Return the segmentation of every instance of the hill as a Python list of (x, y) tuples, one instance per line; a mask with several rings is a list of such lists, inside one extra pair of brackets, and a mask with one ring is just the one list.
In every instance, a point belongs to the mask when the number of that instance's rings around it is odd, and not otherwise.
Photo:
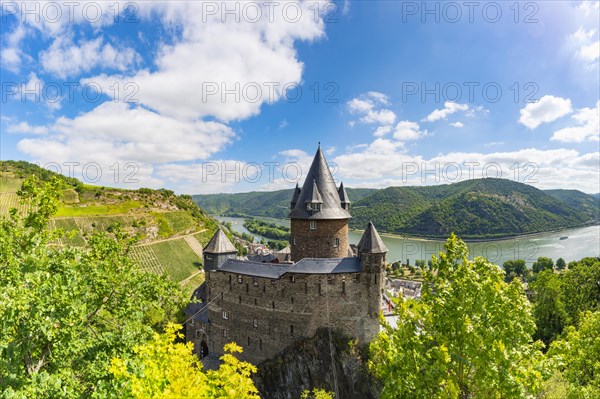
[(54, 176), (59, 177), (65, 184), (60, 208), (48, 227), (55, 229), (61, 228), (69, 234), (58, 241), (57, 245), (82, 246), (93, 232), (105, 231), (109, 234), (118, 226), (124, 231), (137, 238), (138, 244), (133, 247), (130, 256), (142, 269), (160, 274), (165, 273), (172, 279), (181, 283), (184, 288), (191, 292), (201, 283), (204, 274), (200, 272), (202, 246), (206, 244), (218, 226), (218, 222), (197, 206), (189, 196), (177, 196), (172, 191), (163, 189), (157, 190), (146, 189), (130, 190), (86, 185), (76, 179), (63, 176), (23, 161), (0, 161), (0, 215), (7, 215), (10, 208), (21, 208), (17, 194), (23, 180), (32, 174), (42, 181), (47, 181)]
[(544, 190), (545, 193), (561, 201), (566, 203), (570, 206), (589, 215), (590, 219), (598, 219), (600, 216), (600, 197), (598, 194), (594, 195), (590, 195), (577, 190), (553, 189), (555, 190)]
[[(362, 229), (369, 221), (373, 221), (381, 232), (385, 232), (419, 237), (446, 238), (452, 231), (464, 238), (497, 238), (555, 230), (597, 222), (600, 217), (600, 201), (589, 195), (576, 190), (552, 190), (544, 191), (525, 184), (509, 180), (488, 178), (471, 180), (446, 185), (428, 186), (393, 187), (383, 189), (346, 189), (353, 203), (351, 210), (353, 217), (350, 221), (350, 228)], [(286, 218), (292, 190), (281, 190), (274, 192), (259, 192), (236, 194), (199, 195), (193, 196), (194, 201), (211, 213), (239, 216), (249, 215)]]
[[(219, 194), (193, 195), (192, 198), (199, 206), (210, 214), (226, 216), (258, 216), (280, 218), (286, 218), (289, 212), (290, 201), (293, 193), (293, 189), (288, 189), (269, 192), (253, 192), (229, 194)], [(346, 189), (352, 201), (356, 201), (376, 191), (375, 189)]]

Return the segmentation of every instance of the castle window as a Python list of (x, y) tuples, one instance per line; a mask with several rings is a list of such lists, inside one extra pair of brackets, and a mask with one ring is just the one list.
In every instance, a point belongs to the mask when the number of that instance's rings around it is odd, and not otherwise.
[(254, 301), (254, 305), (257, 306), (257, 300), (255, 297)]
[(294, 283), (295, 281), (295, 277), (296, 276), (292, 275), (290, 277), (290, 282)]
[(312, 220), (309, 223), (309, 227), (311, 230), (315, 230), (316, 228), (316, 221)]
[(253, 284), (254, 286), (258, 286), (258, 278), (254, 277), (253, 278)]
[(222, 290), (221, 295), (221, 300), (225, 299), (224, 298), (224, 293)]
[(249, 285), (250, 284), (246, 283), (246, 293), (249, 293)]
[(305, 294), (309, 293), (308, 292), (308, 284), (309, 283), (305, 282)]
[(273, 300), (272, 304), (272, 308), (275, 309), (275, 303)]
[(239, 302), (240, 305), (242, 303), (242, 299), (241, 294), (238, 298)]
[(346, 286), (345, 277), (342, 282), (342, 294), (345, 294), (346, 292)]
[(222, 337), (224, 338), (228, 338), (228, 329), (222, 329)]
[(249, 335), (247, 338), (247, 346), (249, 347), (251, 345), (251, 341)]
[(327, 276), (327, 283), (330, 284), (334, 284), (335, 282), (335, 276), (330, 274), (330, 275)]
[(307, 208), (305, 208), (309, 211), (320, 211), (321, 209), (321, 204), (319, 203), (307, 203)]
[(238, 275), (238, 282), (240, 285), (243, 281), (243, 279), (241, 275)]
[(294, 245), (295, 247), (296, 243), (296, 239), (295, 237), (291, 237), (292, 245)]
[(323, 283), (319, 282), (318, 287), (318, 291), (319, 295), (322, 295), (322, 284)]
[(259, 338), (259, 349), (262, 350), (263, 348), (263, 344), (262, 339)]
[(332, 246), (336, 247), (339, 247), (339, 238), (335, 238), (334, 241), (334, 245)]
[(223, 311), (222, 314), (223, 319), (228, 320), (229, 318), (229, 312), (227, 311)]
[(294, 302), (294, 298), (292, 296), (291, 298), (291, 304), (295, 303)]
[(293, 337), (294, 333), (294, 326), (292, 325), (290, 325), (290, 333)]
[(263, 284), (263, 293), (266, 293), (266, 284)]
[(233, 276), (229, 275), (229, 284), (231, 287), (232, 283), (232, 277)]
[(258, 321), (255, 317), (253, 320), (253, 324), (254, 328), (258, 328)]

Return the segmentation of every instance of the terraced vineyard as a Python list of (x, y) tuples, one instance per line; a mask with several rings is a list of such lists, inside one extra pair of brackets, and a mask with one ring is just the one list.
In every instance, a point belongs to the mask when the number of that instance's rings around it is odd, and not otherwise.
[(59, 245), (78, 246), (82, 246), (86, 244), (86, 242), (82, 235), (80, 230), (75, 218), (66, 218), (62, 219), (55, 219), (51, 220), (51, 229), (63, 229), (66, 235), (62, 237), (59, 241)]
[(130, 258), (139, 265), (142, 270), (158, 274), (162, 274), (166, 272), (166, 268), (162, 265), (160, 261), (157, 257), (153, 249), (153, 245), (145, 245), (141, 246), (133, 247), (130, 254)]
[(10, 208), (15, 208), (22, 212), (26, 208), (21, 204), (19, 202), (19, 198), (16, 193), (12, 192), (5, 192), (0, 194), (0, 215), (8, 215)]

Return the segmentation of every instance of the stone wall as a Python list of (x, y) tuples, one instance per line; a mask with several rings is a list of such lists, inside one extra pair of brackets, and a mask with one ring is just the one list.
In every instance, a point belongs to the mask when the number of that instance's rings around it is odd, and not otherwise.
[[(310, 229), (310, 220), (298, 219), (291, 219), (291, 235), (290, 244), (292, 261), (296, 262), (304, 258), (342, 258), (348, 256), (348, 219), (326, 220), (316, 220), (316, 229)], [(339, 245), (335, 245), (336, 237), (339, 241)]]
[(369, 342), (379, 331), (378, 316), (381, 302), (380, 289), (382, 282), (380, 273), (347, 273), (327, 275), (315, 274), (284, 274), (281, 279), (275, 280), (217, 271), (207, 273), (209, 312), (209, 351), (221, 354), (225, 343), (234, 341), (245, 349), (240, 358), (256, 364), (280, 353), (299, 339), (313, 337), (319, 327), (330, 327), (357, 339), (361, 343)]

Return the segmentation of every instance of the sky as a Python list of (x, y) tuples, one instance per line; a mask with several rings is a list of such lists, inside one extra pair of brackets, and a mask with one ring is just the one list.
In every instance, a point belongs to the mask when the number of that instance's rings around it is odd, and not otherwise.
[(589, 193), (600, 193), (600, 53), (599, 1), (319, 1), (48, 1), (30, 2), (1, 0), (0, 46), (1, 109), (0, 116), (0, 159), (26, 160), (92, 184), (131, 188), (162, 187), (189, 194), (289, 189), (302, 180), (320, 143), (336, 179), (347, 187), (375, 187), (443, 184), (483, 177), (502, 177), (544, 189), (576, 189)]

